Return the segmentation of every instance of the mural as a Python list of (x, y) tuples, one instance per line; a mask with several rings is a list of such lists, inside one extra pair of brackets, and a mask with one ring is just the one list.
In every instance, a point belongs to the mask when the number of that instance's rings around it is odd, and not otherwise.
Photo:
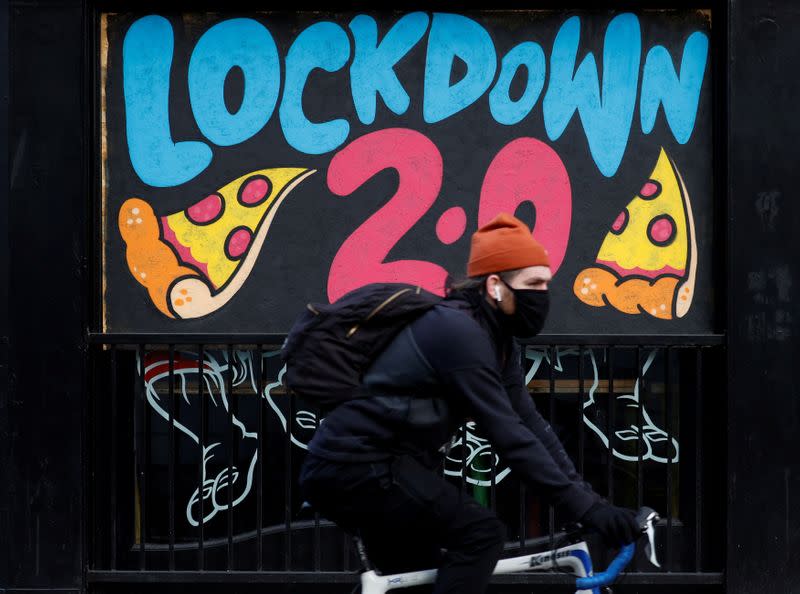
[[(180, 475), (183, 485), (183, 502), (177, 499), (187, 526), (196, 527), (201, 523), (210, 525), (218, 515), (224, 518), (228, 509), (253, 505), (258, 455), (258, 413), (266, 408), (268, 417), (264, 425), (265, 459), (262, 470), (269, 483), (283, 484), (285, 468), (275, 464), (276, 459), (284, 460), (286, 439), (299, 454), (295, 461), (298, 465), (317, 426), (324, 421), (315, 410), (296, 398), (292, 407), (282, 387), (284, 368), (279, 366), (279, 351), (262, 352), (260, 366), (257, 351), (234, 350), (230, 361), (227, 351), (204, 351), (202, 362), (192, 351), (176, 351), (173, 360), (173, 391), (176, 402), (173, 424), (179, 438), (183, 458), (202, 460), (202, 487), (194, 464)], [(642, 461), (653, 465), (680, 462), (678, 438), (674, 435), (669, 438), (659, 424), (663, 424), (663, 404), (657, 395), (650, 395), (650, 406), (640, 398), (640, 385), (663, 353), (655, 348), (646, 354), (640, 375), (635, 375), (631, 392), (615, 391), (616, 427), (609, 427), (605, 416), (606, 402), (599, 404), (602, 383), (608, 379), (603, 373), (603, 349), (583, 349), (586, 373), (584, 398), (582, 403), (583, 421), (588, 436), (585, 448), (590, 457), (610, 450), (621, 463)], [(445, 459), (444, 474), (471, 486), (476, 496), (485, 500), (494, 475), (495, 485), (502, 485), (511, 471), (495, 453), (474, 422), (468, 422), (454, 437)], [(169, 422), (169, 355), (162, 351), (150, 351), (144, 357), (144, 389), (148, 406), (157, 421), (152, 430), (153, 435), (162, 434)], [(528, 362), (526, 381), (530, 387), (539, 378), (550, 378), (551, 368), (556, 382), (575, 378), (579, 349), (570, 347), (556, 348), (554, 361), (548, 349), (529, 347), (525, 355)], [(207, 405), (206, 443), (202, 442), (199, 411), (201, 391)], [(640, 435), (638, 423), (638, 406), (642, 406), (642, 430)], [(259, 369), (266, 371), (259, 394)], [(228, 451), (234, 451), (233, 464), (229, 467)], [(252, 531), (252, 521), (243, 524), (243, 530)], [(271, 519), (278, 525), (285, 519), (281, 515)]]
[[(584, 424), (613, 456), (621, 461), (638, 462), (641, 453), (642, 461), (652, 461), (662, 464), (679, 462), (679, 443), (675, 436), (670, 437), (658, 424), (663, 424), (663, 410), (652, 414), (641, 397), (642, 385), (658, 357), (663, 359), (664, 353), (656, 348), (650, 349), (640, 371), (634, 370), (634, 380), (631, 393), (615, 389), (613, 405), (617, 410), (615, 427), (609, 427), (605, 412), (598, 404), (602, 373), (600, 371), (605, 353), (602, 349), (585, 348), (582, 353), (592, 375), (586, 378), (586, 393), (582, 404)], [(580, 355), (580, 349), (573, 347), (555, 347), (555, 360), (551, 360), (549, 349), (529, 347), (524, 355), (532, 363), (526, 374), (526, 381), (529, 385), (536, 377), (550, 376), (550, 367), (556, 380), (565, 376), (574, 377)], [(653, 397), (654, 403), (663, 407), (663, 397)], [(642, 418), (641, 434), (638, 423), (638, 414), (640, 406)], [(663, 386), (663, 377), (655, 380)], [(566, 371), (571, 366), (571, 372)]]
[(683, 10), (612, 14), (600, 11), (513, 11), (388, 14), (270, 12), (235, 18), (203, 13), (171, 15), (102, 14), (100, 28), (104, 331), (113, 332), (286, 332), (304, 302), (332, 300), (371, 281), (413, 283), (442, 294), (447, 276), (462, 276), (472, 231), (502, 210), (521, 216), (549, 251), (554, 268), (553, 311), (546, 333), (602, 333), (609, 324), (626, 333), (702, 333), (711, 331), (711, 257), (704, 247), (713, 242), (709, 43), (710, 12)]
[[(101, 13), (97, 62), (99, 89), (103, 333), (284, 334), (307, 302), (332, 301), (373, 281), (411, 283), (442, 295), (448, 278), (463, 276), (472, 231), (504, 210), (523, 219), (549, 251), (554, 275), (546, 334), (701, 334), (713, 332), (714, 224), (712, 141), (711, 12), (684, 10), (541, 10), (437, 12), (286, 12), (149, 14)], [(284, 393), (279, 352), (206, 350), (202, 356), (178, 348), (171, 365), (166, 351), (145, 353), (141, 400), (137, 400), (132, 513), (147, 512), (144, 541), (155, 550), (168, 545), (173, 512), (176, 542), (191, 553), (201, 527), (208, 547), (224, 553), (229, 528), (240, 542), (255, 540), (257, 519), (276, 567), (282, 567), (285, 521), (301, 526), (307, 518), (295, 479), (311, 436), (323, 419), (313, 407)], [(526, 348), (526, 380), (538, 406), (570, 413), (554, 422), (571, 454), (585, 453), (587, 479), (620, 485), (616, 493), (631, 496), (638, 471), (660, 476), (680, 465), (680, 434), (690, 450), (692, 433), (665, 410), (663, 350), (642, 348), (642, 365), (616, 362), (612, 393), (603, 348), (530, 348)], [(442, 472), (515, 523), (523, 507), (529, 535), (546, 526), (546, 509), (519, 485), (473, 422), (454, 435)], [(660, 498), (660, 480), (644, 481), (645, 498)], [(584, 369), (585, 391), (576, 387), (578, 368)]]
[[(183, 436), (183, 442), (198, 459), (202, 456), (202, 488), (198, 482), (185, 492), (184, 517), (190, 526), (208, 523), (221, 512), (241, 506), (248, 497), (252, 498), (258, 455), (258, 406), (247, 406), (248, 396), (258, 396), (266, 402), (272, 414), (266, 426), (281, 432), (277, 439), (270, 442), (282, 446), (286, 432), (292, 446), (305, 450), (319, 420), (315, 412), (302, 406), (293, 411), (292, 419), (287, 417), (288, 399), (284, 394), (277, 398), (272, 392), (281, 390), (283, 368), (271, 382), (263, 382), (262, 393), (257, 392), (259, 362), (255, 351), (232, 351), (233, 358), (228, 360), (228, 351), (205, 351), (202, 363), (192, 351), (176, 351), (173, 360), (174, 395), (181, 401), (172, 422), (176, 431)], [(147, 402), (153, 413), (165, 423), (170, 423), (168, 392), (169, 372), (169, 355), (155, 351), (146, 353), (144, 363), (144, 385)], [(201, 389), (208, 408), (207, 443), (202, 443), (199, 410)], [(271, 360), (278, 360), (279, 351), (262, 352), (262, 369), (269, 369)], [(233, 465), (229, 467), (228, 452), (232, 448), (235, 453)], [(272, 478), (283, 482), (283, 468)], [(232, 399), (237, 399), (238, 406), (232, 408)], [(232, 394), (228, 392), (229, 373)], [(203, 517), (199, 516), (201, 498)], [(230, 432), (231, 423), (233, 428), (232, 444)], [(191, 479), (197, 473), (187, 473)], [(275, 474), (268, 468), (267, 475)]]

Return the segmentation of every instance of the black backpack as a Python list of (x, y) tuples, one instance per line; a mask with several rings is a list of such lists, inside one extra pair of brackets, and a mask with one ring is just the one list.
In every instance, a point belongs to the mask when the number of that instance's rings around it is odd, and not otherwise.
[(371, 284), (348, 293), (332, 304), (309, 304), (293, 325), (282, 348), (281, 355), (286, 367), (284, 382), (289, 389), (305, 400), (316, 404), (324, 410), (330, 410), (339, 404), (358, 397), (363, 374), (370, 364), (402, 328), (441, 301), (441, 297), (416, 287), (398, 284)]

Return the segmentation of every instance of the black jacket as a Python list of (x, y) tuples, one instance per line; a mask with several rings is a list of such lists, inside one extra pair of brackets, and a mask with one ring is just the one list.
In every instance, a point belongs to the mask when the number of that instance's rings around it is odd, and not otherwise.
[(340, 462), (379, 460), (402, 454), (410, 454), (430, 468), (438, 467), (454, 432), (467, 418), (475, 420), (501, 457), (521, 479), (565, 509), (577, 520), (599, 498), (581, 478), (552, 429), (537, 411), (525, 387), (518, 343), (501, 330), (490, 307), (474, 295), (467, 300), (463, 295), (447, 299), (407, 326), (376, 359), (364, 377), (364, 389), (367, 396), (340, 405), (325, 418), (309, 445), (309, 450), (316, 456)]

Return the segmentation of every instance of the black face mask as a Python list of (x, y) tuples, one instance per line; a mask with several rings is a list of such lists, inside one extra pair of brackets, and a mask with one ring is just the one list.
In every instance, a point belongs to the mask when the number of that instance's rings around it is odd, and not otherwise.
[(515, 312), (509, 315), (497, 310), (507, 331), (515, 337), (524, 338), (529, 338), (539, 334), (542, 329), (549, 310), (549, 291), (534, 289), (515, 289), (504, 282), (515, 298)]

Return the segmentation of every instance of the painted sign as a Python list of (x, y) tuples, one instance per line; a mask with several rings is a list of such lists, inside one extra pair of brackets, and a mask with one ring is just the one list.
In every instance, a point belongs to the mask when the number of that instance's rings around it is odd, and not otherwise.
[(157, 15), (103, 14), (100, 21), (100, 92), (104, 331), (113, 332), (285, 332), (307, 301), (329, 302), (372, 281), (411, 283), (442, 294), (448, 277), (463, 277), (471, 232), (503, 210), (520, 216), (548, 249), (554, 270), (553, 305), (545, 333), (701, 333), (713, 331), (713, 219), (710, 12), (698, 10), (625, 12), (487, 11), (462, 13), (259, 13), (233, 18), (218, 14)]

